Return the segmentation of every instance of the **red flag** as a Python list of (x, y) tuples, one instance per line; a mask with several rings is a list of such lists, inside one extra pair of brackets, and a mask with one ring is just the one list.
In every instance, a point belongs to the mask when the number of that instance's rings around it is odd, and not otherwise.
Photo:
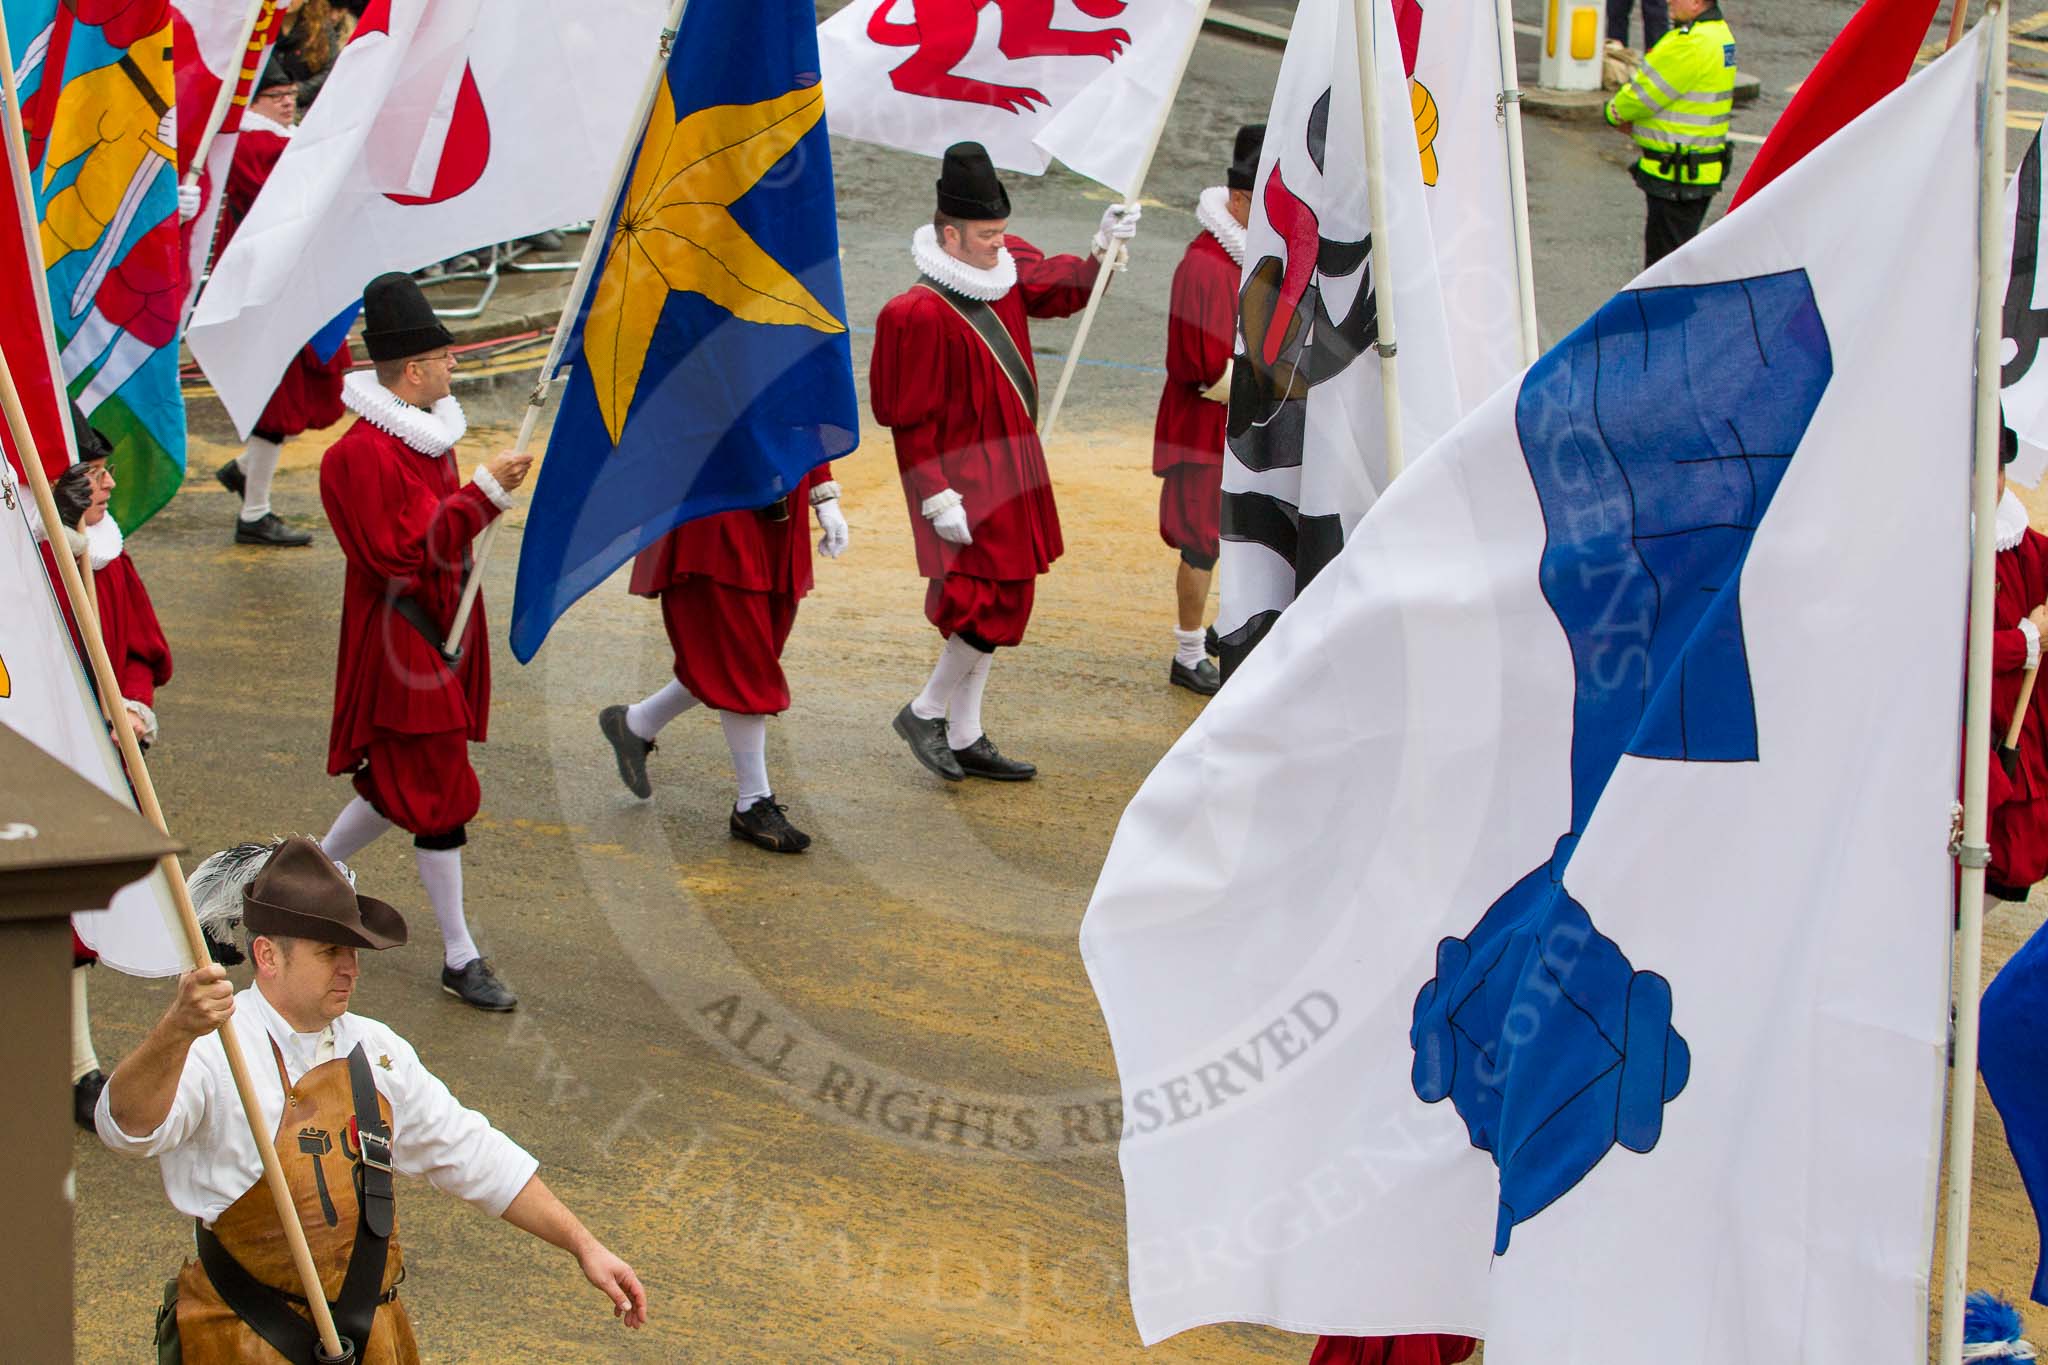
[(1905, 81), (1926, 37), (1939, 0), (1865, 0), (1801, 86), (1757, 154), (1729, 206), (1731, 212), (1761, 188)]
[[(0, 207), (0, 297), (17, 301), (35, 300), (35, 306), (12, 305), (0, 311), (0, 350), (20, 394), (33, 439), (49, 476), (54, 479), (68, 467), (69, 456), (65, 438), (66, 415), (52, 373), (43, 267), (30, 186), (22, 179), (22, 128), (19, 108), (12, 100), (10, 82), (5, 114), (6, 155), (0, 157), (0, 186), (5, 192), (5, 205)], [(0, 421), (0, 440), (17, 472), (26, 470), (6, 423)]]

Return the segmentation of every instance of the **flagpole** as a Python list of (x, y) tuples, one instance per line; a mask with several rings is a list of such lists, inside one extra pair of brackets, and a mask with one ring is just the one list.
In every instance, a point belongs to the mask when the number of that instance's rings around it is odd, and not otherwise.
[(1367, 168), (1371, 249), (1369, 257), (1370, 283), (1375, 295), (1378, 338), (1375, 348), (1381, 359), (1382, 410), (1386, 445), (1386, 469), (1390, 484), (1405, 468), (1397, 368), (1397, 344), (1389, 262), (1390, 254), (1385, 205), (1385, 159), (1380, 112), (1381, 94), (1378, 82), (1375, 25), (1379, 5), (1373, 0), (1353, 0), (1354, 30), (1360, 78)]
[(2008, 17), (2003, 0), (1989, 0), (1984, 19), (1989, 28), (1980, 168), (1973, 525), (1964, 749), (1963, 824), (1959, 856), (1959, 927), (1954, 978), (1956, 1017), (1949, 1106), (1948, 1189), (1940, 1361), (1945, 1365), (1960, 1365), (1962, 1358), (1973, 1171), (1982, 958), (1984, 885), (1990, 856), (1987, 840), (1987, 781), (1993, 738), (1990, 717), (1994, 531), (1999, 463), (2002, 227), (2006, 129)]
[[(170, 833), (133, 729), (116, 712), (119, 686), (98, 627), (98, 614), (73, 558), (61, 546), (61, 526), (40, 451), (34, 441), (9, 363), (0, 351), (0, 407), (21, 458), (87, 658), (140, 811), (161, 833)], [(261, 1109), (237, 1035), (231, 1026), (217, 1031), (325, 1356), (330, 1362), (343, 1359), (340, 1341), (269, 1130), (261, 1124)], [(30, 183), (12, 61), (4, 29), (0, 28), (0, 136), (6, 139), (18, 221), (34, 289), (51, 381), (60, 397), (65, 393), (51, 330), (38, 227), (26, 195)], [(178, 913), (188, 952), (196, 968), (210, 959), (177, 856), (168, 852), (157, 862)], [(68, 458), (76, 463), (75, 436), (67, 413), (61, 423)]]
[(1952, 13), (1944, 47), (1944, 52), (1953, 48), (1962, 36), (1969, 6), (1969, 0), (1952, 0)]
[(212, 145), (224, 123), (240, 86), (244, 71), (251, 59), (251, 42), (264, 13), (273, 0), (253, 0), (233, 51), (235, 55), (234, 65), (216, 97), (183, 180), (183, 185), (189, 188), (198, 184)]
[[(1125, 251), (1121, 243), (1112, 242), (1092, 284), (1089, 300), (1081, 315), (1074, 338), (1041, 427), (1041, 435), (1048, 439), (1054, 434), (1067, 392), (1110, 278)], [(1124, 201), (1126, 209), (1135, 209), (1141, 201), (1143, 188), (1210, 8), (1210, 0), (1200, 0), (1197, 13), (1190, 25), (1189, 35), (1178, 63), (1172, 92), (1162, 106), (1145, 154)]]
[(1541, 354), (1537, 322), (1521, 104), (1511, 0), (1495, 0), (1501, 78), (1500, 109), (1505, 129), (1512, 219), (1515, 238), (1521, 365), (1532, 365)]
[[(658, 52), (614, 168), (611, 185), (603, 209), (593, 221), (577, 271), (573, 276), (547, 352), (530, 395), (512, 453), (523, 454), (531, 441), (571, 333), (604, 246), (635, 154), (640, 147), (689, 0), (675, 0), (659, 39)], [(454, 656), (471, 617), (480, 590), (483, 570), (504, 520), (503, 513), (490, 522), (475, 543), (472, 563), (453, 621), (442, 648), (445, 655)]]

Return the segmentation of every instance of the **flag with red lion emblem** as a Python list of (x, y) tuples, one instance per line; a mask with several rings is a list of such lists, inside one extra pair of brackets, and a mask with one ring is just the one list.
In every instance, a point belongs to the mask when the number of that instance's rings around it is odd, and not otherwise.
[(1141, 173), (1156, 128), (1174, 97), (1181, 57), (1208, 7), (1200, 0), (855, 0), (819, 26), (821, 60), (835, 134), (933, 156), (960, 140), (980, 141), (1000, 168), (1042, 174), (1054, 158), (1104, 185), (1127, 193)]
[(381, 272), (414, 270), (466, 250), (593, 217), (602, 209), (610, 170), (629, 134), (635, 98), (657, 56), (667, 5), (660, 0), (609, 0), (603, 4), (562, 4), (546, 0), (374, 0), (255, 205), (216, 266), (192, 319), (188, 344), (245, 436), (294, 355)]

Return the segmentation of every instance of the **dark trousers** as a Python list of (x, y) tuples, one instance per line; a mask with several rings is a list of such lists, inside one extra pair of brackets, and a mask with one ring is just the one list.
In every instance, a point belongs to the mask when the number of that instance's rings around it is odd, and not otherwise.
[(1645, 269), (1653, 265), (1698, 235), (1711, 202), (1709, 198), (1681, 200), (1646, 194)]
[[(1663, 0), (1642, 0), (1644, 40), (1641, 50), (1647, 52), (1669, 28), (1669, 17)], [(1629, 19), (1635, 0), (1606, 0), (1607, 38), (1627, 44)]]

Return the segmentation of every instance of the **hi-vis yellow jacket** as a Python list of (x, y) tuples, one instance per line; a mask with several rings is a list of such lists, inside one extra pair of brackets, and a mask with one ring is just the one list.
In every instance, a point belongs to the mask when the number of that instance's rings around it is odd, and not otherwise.
[(1729, 167), (1728, 131), (1732, 115), (1736, 62), (1734, 38), (1717, 6), (1711, 6), (1694, 22), (1671, 29), (1647, 52), (1642, 70), (1607, 103), (1604, 116), (1611, 125), (1631, 124), (1640, 155), (1634, 171), (1648, 192), (1683, 198), (1707, 198), (1718, 190)]

